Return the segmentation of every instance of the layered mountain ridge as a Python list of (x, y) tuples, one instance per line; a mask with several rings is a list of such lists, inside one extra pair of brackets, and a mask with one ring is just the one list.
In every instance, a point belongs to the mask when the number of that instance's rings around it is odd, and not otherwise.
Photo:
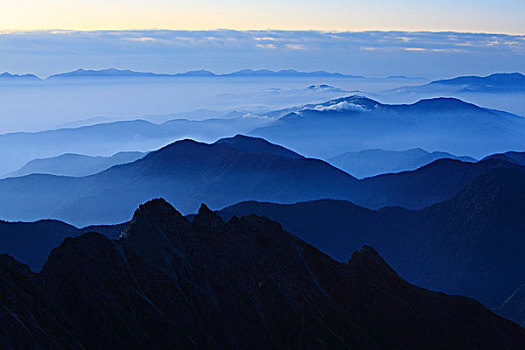
[(401, 206), (413, 209), (421, 208), (449, 198), (479, 175), (492, 168), (517, 167), (522, 165), (500, 159), (489, 159), (474, 163), (467, 163), (456, 160), (440, 159), (417, 170), (377, 176), (359, 180), (321, 160), (303, 157), (292, 151), (260, 139), (240, 135), (209, 144), (189, 140), (177, 141), (134, 162), (116, 166), (95, 175), (75, 178), (36, 174), (18, 178), (0, 179), (0, 190), (3, 194), (0, 204), (0, 216), (6, 220), (18, 220), (31, 221), (47, 218), (59, 219), (78, 226), (119, 223), (129, 220), (129, 213), (141, 203), (155, 197), (164, 197), (187, 214), (194, 213), (201, 202), (207, 202), (212, 208), (217, 209), (242, 201), (251, 200), (291, 203), (319, 199), (345, 199), (365, 207), (375, 209), (387, 206)]
[(42, 271), (36, 274), (6, 255), (0, 255), (0, 314), (0, 343), (4, 348), (16, 344), (25, 348), (47, 347), (89, 348), (102, 343), (109, 347), (266, 348), (437, 348), (518, 349), (525, 346), (525, 331), (517, 325), (496, 316), (475, 301), (466, 298), (435, 293), (410, 285), (399, 277), (371, 247), (366, 246), (354, 253), (347, 264), (337, 263), (316, 249), (283, 230), (279, 224), (254, 215), (223, 221), (204, 205), (191, 223), (162, 199), (147, 202), (137, 210), (133, 219), (118, 240), (112, 241), (99, 234), (91, 233), (67, 239), (51, 253)]
[(55, 157), (32, 160), (16, 171), (6, 175), (6, 177), (18, 177), (33, 174), (46, 174), (68, 176), (84, 176), (96, 174), (109, 168), (116, 165), (132, 162), (143, 157), (147, 153), (137, 152), (119, 152), (111, 156), (107, 157), (99, 156), (95, 157), (78, 154), (65, 154)]
[(441, 159), (456, 159), (465, 162), (476, 162), (475, 158), (464, 156), (458, 156), (445, 152), (428, 152), (420, 148), (397, 151), (391, 151), (376, 149), (367, 150), (356, 152), (346, 152), (337, 156), (326, 160), (331, 164), (358, 178), (362, 178), (374, 176), (387, 173), (393, 173), (411, 170), (415, 170), (436, 160)]
[(0, 135), (0, 146), (4, 151), (0, 153), (0, 174), (15, 171), (33, 159), (54, 157), (64, 153), (74, 153), (90, 155), (109, 155), (124, 150), (151, 151), (176, 140), (187, 138), (208, 142), (240, 133), (263, 138), (270, 142), (279, 144), (305, 156), (328, 159), (345, 152), (355, 152), (370, 149), (401, 150), (422, 148), (430, 152), (438, 151), (478, 158), (511, 150), (520, 151), (525, 149), (525, 118), (505, 112), (480, 107), (457, 99), (445, 98), (426, 99), (412, 104), (386, 104), (358, 95), (353, 95), (317, 104), (303, 105), (266, 112), (238, 113), (232, 118), (213, 118), (199, 121), (182, 119), (168, 120), (160, 125), (142, 120), (110, 122), (74, 128), (65, 128), (32, 133), (15, 133)]
[[(489, 307), (498, 309), (505, 299), (524, 283), (525, 262), (522, 255), (525, 250), (524, 221), (522, 213), (525, 208), (525, 171), (521, 168), (495, 168), (485, 172), (449, 199), (417, 211), (400, 208), (386, 208), (376, 211), (363, 208), (346, 201), (323, 200), (286, 205), (272, 203), (244, 202), (224, 209), (218, 213), (225, 218), (253, 213), (265, 216), (280, 223), (286, 229), (340, 261), (346, 261), (348, 250), (353, 250), (364, 244), (369, 244), (377, 248), (402, 277), (420, 286), (449, 293), (465, 295), (479, 300)], [(505, 315), (512, 314), (507, 306)], [(523, 322), (517, 314), (514, 320)]]
[(362, 96), (354, 95), (314, 105), (306, 105), (302, 109), (289, 113), (272, 124), (255, 129), (248, 134), (264, 138), (273, 143), (281, 144), (302, 154), (327, 159), (344, 152), (371, 149), (384, 149), (397, 150), (421, 148), (431, 151), (436, 150), (478, 158), (493, 153), (525, 149), (525, 118), (506, 112), (485, 108), (454, 98), (438, 98), (424, 99), (411, 104), (385, 104)]

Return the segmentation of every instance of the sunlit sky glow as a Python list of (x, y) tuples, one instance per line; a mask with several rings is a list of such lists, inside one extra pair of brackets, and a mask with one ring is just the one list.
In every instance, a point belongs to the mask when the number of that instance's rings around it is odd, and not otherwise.
[(225, 28), (231, 29), (338, 30), (344, 31), (379, 30), (417, 30), (479, 32), (525, 34), (525, 0), (446, 0), (438, 1), (404, 0), (399, 1), (379, 0), (358, 1), (346, 0), (302, 1), (282, 0), (248, 1), (244, 0), (194, 0), (188, 1), (156, 0), (0, 0), (0, 29), (8, 30), (70, 29), (74, 30), (119, 29), (187, 29), (191, 30)]

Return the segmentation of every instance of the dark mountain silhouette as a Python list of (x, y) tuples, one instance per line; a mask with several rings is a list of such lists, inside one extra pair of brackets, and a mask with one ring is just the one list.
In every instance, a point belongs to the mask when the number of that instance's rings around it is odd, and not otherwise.
[[(525, 261), (523, 257), (525, 243), (523, 210), (525, 210), (525, 170), (517, 168), (502, 168), (490, 170), (481, 175), (450, 199), (421, 210), (413, 211), (400, 208), (387, 208), (377, 211), (365, 209), (344, 201), (318, 201), (286, 205), (267, 203), (245, 202), (226, 208), (218, 213), (223, 217), (256, 214), (265, 216), (281, 223), (283, 227), (308, 242), (318, 247), (339, 261), (344, 261), (348, 258), (347, 251), (366, 243), (375, 246), (404, 278), (424, 287), (449, 293), (466, 295), (482, 301), (485, 305), (495, 308), (524, 282)], [(521, 323), (519, 318), (513, 319)]]
[(75, 236), (80, 234), (80, 230), (75, 227), (59, 221), (51, 220), (44, 220), (39, 222), (29, 223), (13, 223), (0, 221), (0, 254), (8, 254), (12, 256), (16, 259), (28, 265), (34, 270), (38, 270), (46, 259), (50, 251), (63, 241), (67, 237)]
[(0, 135), (0, 174), (3, 175), (18, 170), (28, 162), (37, 158), (49, 158), (66, 153), (107, 155), (114, 154), (123, 150), (129, 150), (148, 151), (157, 149), (175, 140), (190, 137), (194, 139), (206, 141), (214, 141), (220, 138), (247, 132), (255, 127), (269, 124), (272, 119), (241, 117), (224, 119), (211, 119), (200, 121), (195, 121), (184, 119), (175, 119), (159, 124), (152, 123), (144, 120), (124, 121), (97, 124), (75, 128), (65, 128), (32, 133), (15, 133)]
[(525, 152), (520, 152), (511, 151), (507, 152), (498, 154), (494, 154), (486, 157), (485, 159), (502, 159), (509, 162), (514, 163), (521, 165), (525, 165)]
[(416, 170), (397, 173), (379, 175), (363, 179), (359, 183), (359, 193), (354, 201), (357, 204), (376, 209), (389, 206), (399, 206), (411, 209), (419, 209), (450, 198), (465, 186), (482, 174), (491, 169), (502, 168), (522, 168), (518, 164), (499, 159), (488, 159), (473, 163), (450, 159), (440, 159)]
[(369, 208), (396, 206), (418, 209), (449, 198), (474, 179), (489, 169), (505, 167), (520, 167), (520, 165), (497, 159), (486, 160), (476, 163), (467, 163), (455, 160), (441, 159), (415, 171), (384, 175), (358, 180), (350, 175), (320, 160), (301, 157), (293, 152), (260, 139), (238, 136), (233, 138), (220, 140), (213, 144), (200, 143), (190, 140), (178, 141), (148, 155), (135, 162), (113, 167), (98, 174), (78, 178), (37, 174), (0, 180), (0, 217), (6, 220), (34, 221), (45, 218), (59, 219), (78, 226), (93, 224), (113, 224), (129, 220), (129, 212), (139, 204), (152, 198), (162, 196), (181, 209), (186, 214), (194, 213), (202, 201), (208, 202), (213, 208), (221, 208), (241, 201), (252, 200), (290, 203), (319, 199), (345, 199)]
[(96, 175), (78, 178), (43, 175), (30, 175), (25, 177), (0, 180), (0, 217), (10, 220), (34, 221), (43, 218), (57, 218), (79, 226), (93, 224), (122, 222), (129, 220), (129, 212), (140, 203), (161, 195), (179, 207), (186, 213), (192, 213), (196, 211), (200, 202), (205, 201), (217, 208), (248, 199), (284, 202), (292, 202), (323, 198), (350, 198), (355, 190), (356, 179), (340, 170), (320, 160), (303, 158), (278, 146), (269, 144), (262, 140), (238, 136), (211, 144), (200, 143), (190, 140), (179, 141), (149, 154), (136, 162), (113, 167)]
[(453, 98), (438, 98), (423, 100), (413, 104), (403, 105), (393, 105), (383, 104), (368, 98), (355, 95), (315, 105), (308, 105), (281, 118), (273, 124), (251, 131), (250, 135), (262, 137), (273, 143), (279, 143), (304, 155), (328, 159), (343, 152), (370, 149), (405, 149), (420, 148), (470, 156), (475, 158), (512, 149), (525, 149), (525, 118), (508, 113), (484, 108)]
[(475, 158), (456, 156), (446, 152), (428, 152), (420, 148), (401, 151), (391, 151), (376, 149), (367, 150), (356, 152), (346, 152), (337, 156), (326, 160), (331, 164), (339, 168), (356, 177), (361, 178), (373, 176), (386, 173), (392, 173), (410, 170), (415, 170), (436, 160), (445, 158), (450, 159), (455, 159), (467, 162), (475, 162)]
[(302, 239), (325, 252), (338, 261), (346, 261), (349, 257), (349, 252), (354, 251), (364, 244), (372, 245), (382, 252), (388, 261), (392, 261), (394, 268), (404, 276), (411, 267), (416, 259), (413, 250), (418, 248), (416, 241), (418, 235), (417, 228), (411, 228), (410, 225), (399, 224), (377, 211), (364, 208), (347, 201), (322, 199), (320, 200), (290, 204), (284, 204), (250, 201), (242, 202), (216, 212), (227, 221), (234, 216), (244, 216), (254, 214), (267, 217), (282, 224), (285, 229), (297, 235)]
[(154, 200), (141, 206), (119, 239), (112, 241), (101, 235), (93, 233), (67, 239), (51, 253), (42, 271), (37, 275), (5, 254), (0, 257), (0, 346), (9, 348), (15, 345), (30, 348), (96, 348), (102, 346), (112, 348), (327, 348), (359, 348), (364, 349), (401, 348), (522, 349), (525, 345), (525, 330), (493, 314), (479, 303), (467, 298), (434, 293), (411, 285), (400, 278), (371, 247), (366, 246), (354, 253), (348, 263), (337, 263), (316, 249), (284, 231), (279, 224), (256, 216), (237, 218), (225, 222), (203, 205), (192, 224), (163, 200)]
[(525, 206), (525, 173), (523, 169), (502, 168), (491, 170), (479, 177), (451, 199), (423, 210), (421, 219), (430, 230), (440, 234), (434, 234), (422, 254), (431, 254), (433, 262), (422, 270), (428, 277), (422, 281), (423, 285), (432, 288), (439, 283), (445, 292), (453, 290), (461, 290), (462, 294), (471, 296), (476, 295), (477, 299), (492, 307), (499, 305), (502, 301), (524, 282), (525, 261), (522, 256), (525, 251), (525, 237), (524, 233), (525, 221), (523, 214)]
[(40, 159), (36, 159), (29, 162), (20, 169), (7, 175), (9, 177), (17, 177), (32, 174), (46, 174), (70, 176), (84, 176), (96, 174), (113, 166), (132, 162), (143, 157), (147, 153), (137, 152), (120, 152), (108, 157), (99, 156), (95, 157), (78, 154), (67, 153), (56, 157)]
[(36, 222), (29, 223), (23, 222), (10, 222), (0, 221), (0, 254), (9, 254), (19, 261), (28, 265), (34, 271), (39, 271), (44, 263), (51, 250), (56, 247), (67, 237), (74, 237), (86, 232), (96, 232), (104, 234), (111, 238), (117, 238), (124, 227), (123, 224), (111, 226), (91, 226), (86, 228), (80, 229), (60, 221), (52, 220), (43, 220)]

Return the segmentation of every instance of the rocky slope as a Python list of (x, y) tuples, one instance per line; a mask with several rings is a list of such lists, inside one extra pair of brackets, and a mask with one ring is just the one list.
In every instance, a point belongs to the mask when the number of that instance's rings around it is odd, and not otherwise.
[(51, 253), (41, 273), (35, 275), (25, 266), (5, 255), (0, 256), (0, 347), (37, 348), (94, 348), (102, 346), (109, 348), (174, 348), (331, 349), (335, 348), (392, 349), (422, 348), (431, 349), (522, 349), (525, 345), (525, 330), (495, 315), (474, 300), (431, 292), (411, 285), (400, 278), (371, 247), (366, 246), (354, 253), (348, 263), (337, 263), (316, 249), (283, 230), (279, 224), (257, 216), (234, 218), (226, 223), (203, 205), (192, 223), (163, 200), (153, 200), (140, 207), (118, 240), (114, 241), (93, 233), (67, 239)]

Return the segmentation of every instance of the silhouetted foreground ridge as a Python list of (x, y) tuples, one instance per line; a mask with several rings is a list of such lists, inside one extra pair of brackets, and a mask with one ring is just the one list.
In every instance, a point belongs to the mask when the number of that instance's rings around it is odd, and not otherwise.
[(201, 348), (244, 349), (290, 348), (437, 349), (523, 349), (525, 345), (525, 330), (493, 314), (479, 303), (467, 298), (430, 292), (411, 285), (400, 278), (371, 247), (366, 246), (354, 253), (347, 264), (339, 263), (282, 229), (279, 224), (258, 216), (234, 217), (227, 223), (203, 205), (191, 223), (164, 200), (157, 199), (140, 206), (132, 220), (118, 239), (113, 241), (100, 234), (90, 233), (67, 239), (51, 253), (41, 273), (36, 274), (6, 255), (0, 256), (0, 348), (7, 348), (161, 348)]

